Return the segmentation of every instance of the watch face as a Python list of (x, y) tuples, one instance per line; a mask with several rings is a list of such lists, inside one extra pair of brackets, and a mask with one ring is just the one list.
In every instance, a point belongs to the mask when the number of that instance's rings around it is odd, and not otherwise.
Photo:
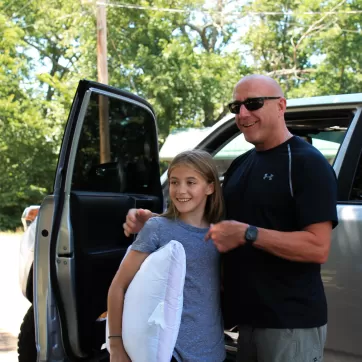
[(254, 242), (256, 240), (258, 232), (257, 228), (253, 226), (249, 226), (247, 229), (245, 237), (246, 240), (249, 241)]

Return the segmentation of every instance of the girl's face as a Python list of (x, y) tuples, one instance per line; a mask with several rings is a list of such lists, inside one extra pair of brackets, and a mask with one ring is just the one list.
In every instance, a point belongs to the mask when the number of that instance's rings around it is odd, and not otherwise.
[(214, 192), (214, 187), (213, 183), (208, 183), (202, 176), (202, 175), (190, 167), (184, 165), (180, 165), (171, 170), (169, 181), (169, 190), (170, 198), (180, 214), (180, 218), (187, 217), (192, 217), (199, 221), (203, 219), (207, 197)]

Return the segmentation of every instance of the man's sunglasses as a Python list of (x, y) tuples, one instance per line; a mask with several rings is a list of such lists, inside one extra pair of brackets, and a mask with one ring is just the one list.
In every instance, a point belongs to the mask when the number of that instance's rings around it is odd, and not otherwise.
[(254, 98), (248, 98), (244, 101), (235, 101), (228, 104), (228, 107), (231, 113), (235, 114), (239, 114), (241, 106), (244, 105), (247, 110), (250, 111), (254, 111), (259, 109), (263, 107), (264, 103), (265, 100), (278, 99), (282, 97), (256, 97)]

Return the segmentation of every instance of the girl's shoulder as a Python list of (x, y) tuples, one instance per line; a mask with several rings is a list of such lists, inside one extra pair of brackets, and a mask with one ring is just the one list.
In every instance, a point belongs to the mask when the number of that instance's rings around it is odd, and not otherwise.
[(144, 226), (137, 235), (136, 240), (134, 241), (132, 249), (144, 252), (152, 253), (160, 247), (164, 245), (167, 241), (172, 240), (168, 238), (170, 238), (172, 227), (168, 225), (173, 220), (168, 220), (163, 217), (157, 216), (151, 218), (146, 222)]
[(181, 234), (188, 234), (201, 235), (202, 238), (204, 233), (205, 235), (209, 229), (209, 227), (202, 228), (190, 225), (178, 219), (171, 219), (167, 217), (161, 216), (156, 216), (158, 217), (153, 217), (149, 219), (145, 225), (149, 229), (155, 229), (163, 234), (167, 234), (168, 231), (174, 233), (176, 232)]
[(155, 217), (151, 217), (145, 224), (145, 226), (150, 227), (162, 227), (175, 225), (176, 222), (175, 221), (170, 219), (163, 216), (153, 216)]

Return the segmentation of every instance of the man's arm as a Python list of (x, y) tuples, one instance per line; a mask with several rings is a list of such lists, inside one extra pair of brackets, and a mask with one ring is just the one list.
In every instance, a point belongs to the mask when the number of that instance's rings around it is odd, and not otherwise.
[[(258, 236), (253, 246), (285, 259), (302, 262), (323, 263), (327, 260), (330, 247), (332, 230), (338, 223), (336, 206), (337, 202), (337, 180), (333, 169), (326, 160), (319, 152), (311, 150), (305, 155), (297, 154), (294, 158), (294, 172), (299, 176), (293, 178), (294, 199), (296, 207), (296, 220), (299, 231), (287, 232), (258, 228)], [(245, 244), (245, 232), (248, 226), (246, 223), (231, 221), (224, 221), (211, 227), (207, 237), (213, 239), (217, 248), (221, 252), (225, 252)]]
[(303, 231), (289, 232), (282, 232), (264, 229), (259, 229), (257, 240), (253, 244), (254, 247), (262, 249), (270, 253), (283, 258), (294, 261), (307, 262), (322, 264), (327, 261), (330, 248), (332, 228), (332, 222), (322, 222), (307, 226)]
[[(306, 227), (301, 231), (289, 232), (282, 232), (268, 229), (258, 228), (258, 236), (253, 246), (285, 259), (293, 261), (318, 263), (321, 264), (325, 263), (328, 257), (330, 246), (332, 227), (332, 222), (328, 221), (310, 225)], [(223, 221), (219, 223), (211, 226), (206, 238), (207, 239), (211, 238), (220, 252), (226, 252), (238, 247), (242, 246), (246, 243), (245, 234), (248, 224), (234, 221)]]

